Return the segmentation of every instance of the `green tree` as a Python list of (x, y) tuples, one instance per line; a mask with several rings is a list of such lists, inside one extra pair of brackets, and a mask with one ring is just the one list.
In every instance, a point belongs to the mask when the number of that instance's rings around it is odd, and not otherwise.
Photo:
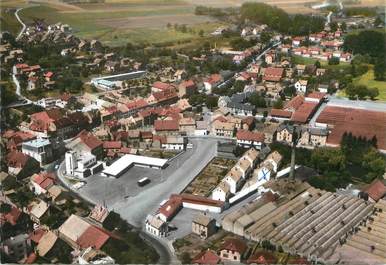
[(379, 92), (378, 88), (372, 87), (374, 88), (369, 88), (368, 91), (368, 96), (372, 99), (370, 100), (374, 100), (378, 95), (379, 97)]
[(338, 23), (334, 21), (335, 22), (332, 22), (329, 24), (331, 31), (335, 32), (336, 30), (337, 32), (338, 27)]
[(213, 108), (217, 107), (218, 99), (218, 97), (214, 96), (207, 96), (206, 99), (205, 104), (206, 102), (206, 105), (208, 108), (213, 109)]
[(384, 81), (386, 76), (386, 64), (385, 59), (386, 61), (386, 56), (382, 57), (384, 58), (380, 58), (376, 59), (376, 61), (374, 67), (374, 74), (375, 80)]
[(273, 107), (277, 109), (282, 109), (283, 107), (283, 100), (280, 98), (278, 99), (274, 102)]

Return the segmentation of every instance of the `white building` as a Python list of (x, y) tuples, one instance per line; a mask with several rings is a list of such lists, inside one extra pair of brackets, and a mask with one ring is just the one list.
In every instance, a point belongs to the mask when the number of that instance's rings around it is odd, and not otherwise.
[(36, 104), (46, 109), (54, 108), (55, 107), (59, 105), (60, 105), (61, 100), (59, 99), (60, 100), (53, 98), (42, 98), (37, 101)]
[(212, 198), (213, 200), (226, 201), (230, 194), (230, 188), (227, 182), (223, 181), (212, 191)]
[(33, 140), (22, 143), (22, 152), (27, 155), (34, 158), (35, 159), (42, 165), (43, 165), (52, 161), (53, 157), (53, 152), (51, 142), (47, 139), (42, 138), (38, 138), (38, 139)]
[(161, 148), (168, 150), (186, 150), (187, 138), (181, 137), (168, 136), (167, 138), (166, 136), (166, 141), (164, 144), (163, 142)]
[(296, 91), (299, 93), (304, 93), (302, 94), (306, 93), (308, 81), (306, 80), (298, 80), (295, 84)]
[(101, 162), (97, 162), (96, 158), (93, 154), (86, 152), (79, 153), (75, 151), (69, 151), (65, 153), (66, 174), (73, 176), (79, 177), (80, 178), (84, 178), (94, 174), (102, 170), (103, 166)]
[(194, 135), (197, 136), (205, 136), (209, 134), (208, 125), (209, 124), (205, 121), (196, 121), (196, 128), (194, 132)]
[(147, 232), (158, 237), (166, 237), (168, 232), (168, 226), (167, 222), (164, 221), (159, 218), (160, 217), (149, 215), (146, 220), (145, 225), (146, 232)]

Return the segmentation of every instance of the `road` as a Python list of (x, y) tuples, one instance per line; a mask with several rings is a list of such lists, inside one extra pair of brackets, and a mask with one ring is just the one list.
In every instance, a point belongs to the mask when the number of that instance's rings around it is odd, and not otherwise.
[(20, 18), (18, 13), (24, 8), (18, 8), (15, 13), (15, 16), (16, 18), (22, 26), (22, 28), (17, 37), (16, 38), (17, 41), (22, 35), (26, 29), (26, 26)]

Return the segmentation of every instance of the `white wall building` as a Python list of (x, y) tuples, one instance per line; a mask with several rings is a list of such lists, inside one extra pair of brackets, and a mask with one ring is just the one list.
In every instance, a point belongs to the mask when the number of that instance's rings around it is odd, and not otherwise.
[(145, 225), (146, 232), (158, 237), (166, 237), (168, 232), (168, 226), (167, 222), (164, 221), (159, 218), (160, 217), (149, 215), (146, 220)]
[(302, 94), (306, 93), (307, 88), (307, 84), (308, 84), (307, 80), (298, 80), (295, 84), (296, 91), (299, 93), (304, 93)]
[(42, 165), (52, 161), (53, 157), (53, 152), (51, 142), (47, 139), (39, 138), (34, 140), (33, 140), (22, 143), (22, 152), (27, 155), (32, 157), (35, 159)]
[(84, 178), (94, 174), (98, 172), (104, 168), (101, 162), (97, 162), (96, 158), (93, 154), (86, 152), (78, 153), (75, 151), (68, 151), (65, 155), (66, 170), (66, 174), (73, 176), (79, 177), (80, 178)]

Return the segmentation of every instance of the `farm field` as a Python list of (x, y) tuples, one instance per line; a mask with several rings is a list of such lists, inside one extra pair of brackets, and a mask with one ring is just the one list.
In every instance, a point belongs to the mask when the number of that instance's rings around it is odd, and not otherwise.
[[(105, 0), (105, 3), (95, 3), (69, 4), (56, 0), (38, 0), (34, 1), (20, 0), (3, 0), (0, 2), (1, 8), (1, 14), (2, 30), (7, 30), (16, 33), (20, 28), (11, 12), (5, 13), (4, 9), (9, 8), (26, 7), (20, 12), (20, 16), (25, 22), (30, 23), (37, 19), (43, 19), (48, 23), (62, 22), (70, 25), (77, 36), (87, 38), (94, 38), (112, 46), (118, 46), (130, 42), (146, 42), (153, 43), (174, 42), (192, 40), (198, 40), (198, 33), (190, 31), (182, 33), (166, 27), (167, 24), (185, 24), (190, 27), (203, 29), (205, 33), (209, 33), (220, 25), (213, 18), (202, 16), (196, 16), (194, 12), (196, 5), (202, 5), (216, 7), (237, 7), (248, 1), (261, 2), (257, 0)], [(316, 0), (266, 0), (265, 3), (277, 6), (290, 13), (318, 13), (307, 6)], [(376, 4), (383, 0), (362, 0), (362, 6), (367, 3)]]

